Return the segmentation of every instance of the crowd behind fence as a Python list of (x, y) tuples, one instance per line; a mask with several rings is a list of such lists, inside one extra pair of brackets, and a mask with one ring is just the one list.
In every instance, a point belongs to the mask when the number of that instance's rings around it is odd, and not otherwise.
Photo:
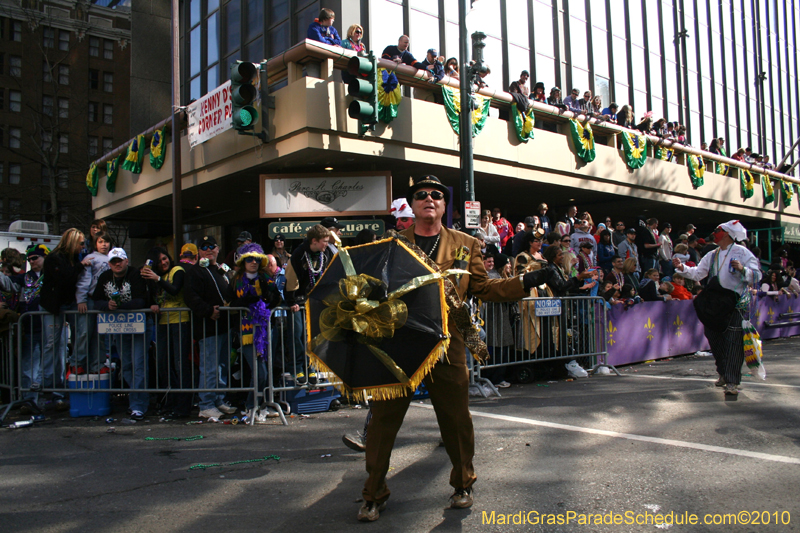
[[(188, 308), (162, 309), (158, 315), (147, 309), (113, 313), (66, 311), (54, 316), (42, 311), (24, 313), (0, 338), (0, 388), (8, 402), (21, 401), (38, 411), (48, 401), (58, 401), (71, 393), (127, 393), (131, 411), (147, 412), (154, 399), (157, 406), (171, 405), (188, 415), (198, 394), (201, 412), (205, 403), (218, 405), (233, 396), (232, 404), (239, 405), (246, 393), (245, 410), (252, 424), (254, 408), (272, 407), (285, 425), (291, 398), (299, 392), (333, 387), (332, 376), (315, 376), (305, 353), (305, 311), (292, 312), (287, 306), (274, 309), (266, 336), (268, 348), (262, 357), (242, 344), (241, 334), (246, 308), (220, 308), (221, 314), (212, 331), (203, 320), (195, 320)], [(472, 368), (472, 383), (486, 381), (486, 376), (505, 372), (506, 367), (549, 361), (576, 359), (585, 365), (605, 363), (606, 306), (599, 297), (573, 297), (565, 298), (528, 298), (516, 303), (484, 303), (479, 314), (491, 358)], [(108, 381), (102, 388), (84, 388), (86, 381), (101, 378)]]

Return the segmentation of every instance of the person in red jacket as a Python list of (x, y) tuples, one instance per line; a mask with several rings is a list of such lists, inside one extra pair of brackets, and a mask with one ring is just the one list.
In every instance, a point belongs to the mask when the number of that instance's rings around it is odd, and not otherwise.
[(500, 237), (500, 250), (504, 247), (509, 239), (514, 236), (514, 229), (512, 224), (507, 219), (503, 218), (500, 208), (495, 207), (492, 212), (493, 214), (493, 223), (497, 230)]
[(692, 294), (686, 289), (685, 284), (685, 278), (680, 273), (675, 273), (672, 278), (672, 283), (674, 286), (674, 291), (670, 294), (674, 300), (689, 300), (693, 299)]

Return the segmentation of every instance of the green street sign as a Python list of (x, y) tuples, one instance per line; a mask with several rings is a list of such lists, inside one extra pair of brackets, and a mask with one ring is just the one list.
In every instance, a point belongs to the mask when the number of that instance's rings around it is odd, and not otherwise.
[[(287, 240), (294, 239), (304, 239), (309, 229), (314, 225), (319, 223), (319, 220), (305, 221), (291, 220), (293, 221), (274, 222), (269, 224), (268, 229), (268, 235), (271, 240), (278, 234), (283, 234)], [(339, 222), (346, 227), (342, 230), (341, 238), (346, 239), (355, 238), (358, 233), (365, 229), (371, 229), (380, 237), (385, 233), (385, 225), (383, 220), (372, 219), (366, 220), (345, 220), (339, 219)]]

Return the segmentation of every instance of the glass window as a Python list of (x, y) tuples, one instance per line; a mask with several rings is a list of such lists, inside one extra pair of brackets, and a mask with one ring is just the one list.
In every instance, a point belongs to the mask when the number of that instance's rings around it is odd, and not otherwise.
[(95, 89), (95, 90), (99, 88), (99, 70), (89, 69), (89, 83), (90, 89)]
[(290, 47), (290, 21), (286, 21), (269, 30), (269, 49), (268, 54), (271, 58)]
[(218, 23), (217, 25), (218, 17), (218, 13), (215, 13), (207, 18), (207, 66), (217, 62), (219, 58), (219, 46)]
[(105, 136), (102, 140), (102, 149), (104, 154), (109, 153), (113, 150), (113, 139), (111, 138), (105, 138)]
[(665, 59), (674, 62), (676, 61), (675, 54), (675, 46), (673, 40), (677, 32), (675, 28), (675, 20), (673, 10), (671, 3), (662, 2), (663, 33), (664, 35), (664, 48), (663, 52)]
[(50, 67), (47, 62), (43, 62), (43, 82), (47, 83), (51, 83), (52, 81), (52, 73)]
[(96, 37), (89, 37), (89, 55), (92, 57), (99, 57), (100, 53), (100, 39)]
[(617, 81), (614, 84), (614, 101), (621, 107), (629, 102), (630, 97), (629, 96), (628, 85)]
[(9, 110), (13, 112), (21, 112), (22, 105), (21, 102), (22, 98), (21, 97), (21, 92), (19, 91), (9, 90)]
[(595, 76), (594, 92), (595, 96), (600, 96), (602, 100), (601, 104), (603, 108), (607, 107), (611, 103), (610, 96), (609, 81), (607, 78), (599, 76)]
[[(263, 13), (264, 1), (262, 0), (247, 0), (246, 31), (246, 37), (248, 42), (263, 32), (264, 11)], [(305, 36), (305, 32), (301, 35)]]
[(22, 22), (18, 21), (12, 21), (11, 26), (11, 40), (15, 42), (22, 42)]
[[(724, 89), (721, 83), (716, 83), (715, 81), (714, 85), (715, 107), (715, 111), (714, 118), (719, 122), (724, 123), (725, 112), (725, 108)], [(722, 130), (724, 126), (720, 125), (720, 130)]]
[(97, 122), (98, 116), (99, 104), (95, 102), (89, 102), (87, 110), (88, 122)]
[[(508, 45), (509, 69), (509, 79), (513, 81), (518, 79), (518, 75), (523, 70), (531, 71), (530, 62), (529, 50), (515, 45)], [(532, 84), (529, 79), (528, 85), (530, 90), (532, 88)]]
[[(63, 189), (67, 189), (69, 185), (69, 174), (67, 169), (63, 168), (58, 168), (57, 179), (58, 187)], [(64, 221), (63, 216), (62, 214), (62, 221)], [(66, 212), (66, 207), (65, 210)]]
[(55, 29), (48, 27), (43, 27), (43, 44), (44, 48), (55, 48)]
[(409, 5), (410, 9), (420, 10), (438, 17), (438, 2), (433, 2), (429, 0), (407, 0)]
[(201, 43), (202, 27), (198, 26), (190, 32), (190, 75), (193, 76), (199, 73), (201, 69), (201, 59), (202, 45)]
[(44, 95), (42, 99), (42, 113), (46, 116), (53, 116), (53, 106), (54, 102), (52, 96)]
[(609, 0), (609, 4), (611, 16), (611, 20), (612, 34), (622, 38), (626, 38), (625, 22), (626, 18), (626, 12), (624, 2), (624, 0)]
[(664, 108), (664, 103), (663, 99), (658, 97), (653, 97), (651, 94), (651, 107), (654, 113), (655, 114), (665, 118), (666, 114)]
[(22, 71), (22, 58), (19, 56), (9, 56), (9, 75), (13, 77), (21, 77)]
[(553, 17), (553, 11), (551, 6), (542, 4), (537, 1), (533, 1), (534, 11), (534, 44), (536, 53), (554, 57)]
[(43, 152), (49, 152), (52, 147), (52, 133), (49, 131), (43, 131), (41, 135), (41, 147)]
[(686, 51), (687, 60), (686, 65), (688, 69), (696, 72), (698, 63), (697, 62), (697, 57), (696, 42), (691, 33), (687, 38), (683, 39), (683, 41)]
[(698, 78), (696, 73), (689, 72), (687, 79), (688, 91), (689, 105), (691, 109), (697, 110), (699, 109), (699, 105)]
[[(403, 22), (403, 10), (402, 5), (388, 0), (373, 0), (370, 4), (370, 28), (380, 28), (380, 31), (372, 33), (369, 37), (373, 49), (377, 53), (381, 53), (385, 47), (392, 45), (396, 45), (399, 37), (404, 33)], [(452, 56), (457, 56), (458, 47), (455, 52), (448, 50), (448, 54)], [(414, 50), (414, 42), (410, 43), (412, 54)]]
[(410, 10), (409, 27), (410, 49), (418, 60), (424, 60), (428, 48), (434, 48), (438, 51), (440, 47), (439, 32), (439, 18), (416, 10)]
[(69, 65), (59, 65), (58, 70), (58, 81), (60, 85), (69, 85)]
[(607, 30), (606, 12), (605, 7), (605, 2), (599, 1), (591, 1), (590, 4), (591, 11), (592, 25), (603, 30)]
[(709, 64), (710, 60), (710, 53), (708, 37), (708, 27), (701, 25), (700, 24), (697, 39), (699, 45), (698, 56), (698, 60), (704, 74), (710, 74)]
[(263, 40), (260, 36), (259, 38), (247, 45), (245, 53), (245, 60), (256, 63), (261, 61), (264, 55), (263, 50)]
[(500, 0), (481, 0), (474, 3), (472, 9), (467, 16), (467, 25), (469, 29), (468, 33), (470, 34), (475, 31), (482, 31), (490, 36), (499, 37), (501, 36)]
[(109, 72), (103, 72), (103, 91), (109, 93), (113, 92), (113, 73)]
[(630, 21), (630, 40), (633, 45), (644, 47), (645, 41), (643, 29), (644, 23), (641, 0), (628, 0), (629, 11), (628, 14)]
[(507, 28), (509, 42), (519, 45), (525, 48), (529, 48), (528, 15), (528, 8), (526, 0), (506, 0)]
[(650, 92), (653, 97), (663, 98), (662, 77), (662, 73), (661, 56), (651, 53), (649, 55), (650, 88)]
[(713, 75), (721, 79), (723, 75), (722, 58), (723, 55), (720, 49), (720, 34), (712, 31), (712, 41), (711, 39), (712, 51)]
[[(572, 82), (572, 87), (580, 89), (580, 98), (584, 97), (583, 96), (583, 92), (589, 89), (589, 74), (588, 70), (574, 68), (571, 70)], [(545, 90), (549, 95), (549, 91)]]
[(219, 8), (219, 0), (207, 0), (207, 13), (211, 13), (214, 11)]
[(89, 157), (95, 158), (98, 154), (99, 146), (99, 141), (98, 137), (94, 136), (89, 136), (88, 141), (88, 153)]
[(695, 111), (691, 111), (689, 117), (689, 125), (687, 133), (689, 143), (697, 147), (699, 147), (701, 143), (701, 133), (700, 126), (701, 122), (699, 113)]
[(21, 128), (17, 128), (11, 127), (13, 128), (9, 128), (9, 148), (21, 148), (21, 138), (22, 134), (21, 132)]
[(484, 59), (491, 68), (491, 73), (485, 77), (486, 82), (491, 86), (502, 90), (503, 73), (505, 66), (503, 61), (502, 48), (502, 42), (499, 38), (489, 37), (486, 40), (486, 47), (484, 50)]
[(458, 17), (459, 15), (458, 10), (459, 0), (444, 0), (444, 8), (446, 20), (458, 24)]
[(586, 33), (586, 23), (576, 18), (570, 17), (569, 37), (570, 43), (570, 55), (573, 68), (574, 67), (588, 70), (588, 55)]
[(103, 55), (104, 59), (113, 60), (114, 52), (114, 41), (106, 39), (103, 44)]
[(647, 81), (645, 65), (645, 53), (644, 49), (638, 46), (631, 46), (630, 49), (633, 68), (632, 70), (633, 84), (634, 89), (642, 91), (647, 91)]
[[(300, 11), (297, 11), (294, 16), (294, 20), (296, 21), (296, 33), (299, 39), (304, 39), (307, 34), (307, 30), (309, 25), (309, 22), (314, 20), (317, 16), (320, 10), (319, 6), (319, 2), (315, 2)], [(345, 31), (345, 36), (346, 34), (346, 28)]]
[(638, 123), (641, 119), (646, 111), (649, 109), (647, 103), (647, 93), (641, 90), (635, 89), (634, 92), (634, 96), (633, 107), (636, 114), (635, 121)]
[(615, 79), (617, 83), (624, 83), (627, 87), (628, 81), (628, 73), (627, 66), (628, 46), (627, 41), (614, 35), (612, 44), (613, 48), (614, 68)]
[(220, 84), (219, 79), (219, 65), (215, 64), (207, 70), (206, 76), (207, 86), (207, 91), (212, 91)]
[(70, 39), (69, 31), (61, 30), (59, 32), (59, 50), (64, 51), (69, 51)]
[(593, 27), (591, 32), (593, 48), (593, 65), (595, 74), (604, 77), (609, 77), (610, 73), (609, 68), (608, 53), (607, 32), (599, 30)]
[(664, 72), (666, 84), (666, 91), (664, 96), (668, 103), (673, 104), (678, 104), (678, 96), (677, 66), (674, 62), (667, 61), (665, 64), (665, 70)]
[(198, 76), (194, 78), (190, 81), (190, 99), (198, 99), (203, 96), (201, 85), (201, 78), (198, 74)]
[(103, 111), (103, 123), (109, 125), (113, 124), (113, 105), (109, 104), (104, 104)]
[(271, 24), (280, 21), (287, 19), (289, 16), (289, 0), (273, 0), (270, 3), (269, 19)]
[(59, 118), (69, 118), (69, 99), (65, 98), (59, 98), (58, 101), (59, 114)]
[(190, 27), (193, 27), (199, 23), (201, 19), (201, 0), (190, 0)]
[(649, 50), (652, 53), (661, 54), (661, 38), (660, 34), (661, 28), (659, 21), (659, 13), (657, 3), (647, 4), (647, 18), (646, 22), (647, 28), (647, 39)]
[(458, 25), (454, 23), (448, 22), (445, 25), (445, 52), (448, 58), (453, 57), (458, 57), (459, 53), (459, 36)]
[(62, 153), (68, 153), (69, 142), (68, 139), (68, 135), (64, 134), (60, 134), (62, 135), (59, 135), (59, 152)]
[(536, 59), (536, 77), (537, 81), (542, 81), (546, 86), (546, 94), (549, 94), (549, 88), (555, 83), (555, 62), (553, 58), (537, 53), (535, 57)]
[(241, 39), (241, 0), (232, 0), (225, 6), (226, 18), (226, 52), (230, 53), (236, 50), (240, 47)]
[(574, 0), (569, 2), (565, 2), (569, 11), (569, 16), (585, 22), (586, 20), (585, 2), (582, 0)]
[[(20, 184), (21, 180), (21, 164), (11, 163), (9, 166), (9, 184), (16, 185)], [(17, 202), (17, 210), (18, 208), (18, 200)]]

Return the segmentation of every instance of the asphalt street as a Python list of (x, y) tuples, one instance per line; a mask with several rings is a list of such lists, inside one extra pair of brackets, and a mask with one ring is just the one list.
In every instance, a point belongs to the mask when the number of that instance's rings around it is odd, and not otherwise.
[[(133, 425), (114, 424), (113, 434), (105, 422), (59, 415), (32, 428), (0, 430), (0, 530), (7, 532), (92, 532), (347, 531), (662, 531), (800, 531), (800, 338), (765, 342), (766, 382), (747, 376), (737, 401), (726, 401), (712, 383), (716, 378), (712, 357), (689, 356), (621, 368), (623, 376), (595, 376), (577, 381), (537, 382), (502, 390), (502, 398), (471, 399), (476, 438), (475, 506), (468, 510), (444, 510), (452, 490), (448, 484), (450, 464), (439, 438), (435, 416), (428, 401), (414, 402), (398, 437), (388, 481), (392, 495), (379, 521), (368, 525), (356, 521), (365, 474), (364, 456), (342, 446), (341, 435), (360, 429), (367, 411), (346, 407), (338, 411), (292, 418), (287, 428), (275, 422), (255, 426), (161, 422), (154, 416)], [(653, 523), (662, 514), (670, 522), (698, 521), (692, 525)], [(149, 440), (193, 437), (197, 440)]]

